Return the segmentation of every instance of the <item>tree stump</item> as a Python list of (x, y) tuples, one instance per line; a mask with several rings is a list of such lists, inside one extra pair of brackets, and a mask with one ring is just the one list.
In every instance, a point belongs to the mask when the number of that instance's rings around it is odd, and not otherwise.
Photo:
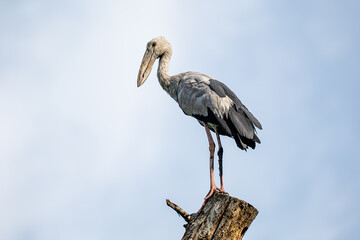
[(187, 223), (184, 226), (186, 231), (182, 239), (183, 240), (241, 240), (252, 222), (258, 214), (258, 210), (248, 203), (223, 193), (215, 192), (211, 198), (206, 203), (200, 213), (194, 213), (190, 215), (175, 204), (166, 199), (168, 205), (184, 218)]

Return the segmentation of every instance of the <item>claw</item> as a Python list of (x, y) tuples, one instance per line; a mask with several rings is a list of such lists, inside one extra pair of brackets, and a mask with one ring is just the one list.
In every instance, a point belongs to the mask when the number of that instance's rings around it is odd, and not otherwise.
[(208, 193), (204, 199), (205, 199), (201, 207), (198, 211), (197, 214), (199, 214), (202, 210), (206, 204), (208, 199), (215, 193), (213, 192), (220, 190), (217, 186), (216, 188), (216, 184), (215, 186), (211, 187)]
[(215, 190), (216, 191), (220, 189), (219, 188), (215, 186), (216, 187), (211, 188), (205, 198), (205, 200), (209, 199), (213, 194)]
[(227, 194), (227, 193), (223, 187), (221, 188), (217, 188), (215, 189), (221, 193)]

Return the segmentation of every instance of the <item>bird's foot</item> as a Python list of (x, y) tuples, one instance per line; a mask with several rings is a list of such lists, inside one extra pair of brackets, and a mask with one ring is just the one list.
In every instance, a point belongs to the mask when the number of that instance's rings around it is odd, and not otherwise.
[(220, 192), (220, 188), (216, 187), (216, 185), (213, 186), (212, 185), (207, 195), (206, 196), (204, 201), (201, 207), (197, 213), (199, 214), (202, 210), (210, 197), (214, 194), (214, 192), (219, 190)]
[(215, 186), (214, 186), (212, 187), (211, 187), (208, 193), (205, 198), (205, 200), (209, 199), (213, 194), (215, 191), (219, 190), (219, 188)]
[(201, 207), (198, 211), (197, 214), (199, 214), (202, 210), (206, 204), (208, 199), (213, 195), (214, 191), (218, 190), (219, 189), (215, 186), (214, 186), (212, 187), (211, 187), (208, 193), (204, 199), (205, 199)]
[(211, 187), (207, 195), (206, 194), (205, 200), (209, 199), (213, 194), (215, 191), (219, 191), (221, 193), (227, 194), (227, 193), (222, 185), (221, 189), (220, 187), (219, 189), (215, 184), (213, 187)]
[(219, 191), (219, 192), (224, 194), (228, 194), (225, 190), (223, 186), (220, 188), (219, 188), (215, 186), (213, 187), (211, 187), (207, 195), (206, 196), (204, 201), (201, 207), (197, 213), (198, 214), (200, 213), (206, 204), (209, 198), (213, 195), (215, 191)]
[(215, 189), (221, 193), (226, 194), (229, 194), (225, 191), (224, 187), (220, 187), (222, 188), (217, 188)]

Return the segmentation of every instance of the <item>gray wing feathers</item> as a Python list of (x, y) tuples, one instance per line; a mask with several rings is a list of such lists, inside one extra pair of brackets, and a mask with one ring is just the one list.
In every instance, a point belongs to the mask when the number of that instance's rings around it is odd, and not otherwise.
[(257, 128), (262, 129), (262, 125), (260, 123), (252, 114), (244, 105), (242, 105), (241, 110), (243, 110), (246, 115), (252, 122)]
[(245, 114), (248, 118), (257, 128), (262, 129), (262, 127), (260, 123), (250, 112), (241, 102), (240, 100), (231, 89), (229, 89), (226, 85), (219, 81), (212, 79), (208, 80), (210, 81), (209, 87), (214, 91), (221, 97), (225, 97), (227, 96), (233, 101), (234, 101), (236, 109), (239, 113), (244, 112)]
[(233, 111), (232, 108), (229, 112), (229, 117), (232, 122), (239, 133), (249, 139), (253, 139), (255, 134), (254, 133), (254, 129), (251, 122), (248, 118), (246, 118), (244, 114), (235, 112), (235, 108)]

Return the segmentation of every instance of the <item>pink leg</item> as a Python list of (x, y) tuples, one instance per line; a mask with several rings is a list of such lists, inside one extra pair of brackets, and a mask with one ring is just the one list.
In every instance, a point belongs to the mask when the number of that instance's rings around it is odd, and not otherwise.
[(205, 198), (206, 200), (211, 197), (214, 192), (214, 191), (218, 189), (215, 183), (214, 172), (214, 158), (215, 144), (213, 140), (209, 129), (207, 124), (206, 123), (204, 124), (206, 133), (208, 138), (209, 143), (210, 159), (210, 189), (206, 197)]
[(209, 143), (210, 159), (210, 189), (208, 193), (205, 198), (205, 200), (200, 209), (198, 212), (199, 213), (201, 212), (206, 203), (209, 198), (213, 195), (214, 191), (219, 190), (216, 185), (215, 183), (214, 172), (214, 158), (215, 144), (212, 138), (208, 125), (205, 122), (204, 124), (205, 129), (208, 139)]

